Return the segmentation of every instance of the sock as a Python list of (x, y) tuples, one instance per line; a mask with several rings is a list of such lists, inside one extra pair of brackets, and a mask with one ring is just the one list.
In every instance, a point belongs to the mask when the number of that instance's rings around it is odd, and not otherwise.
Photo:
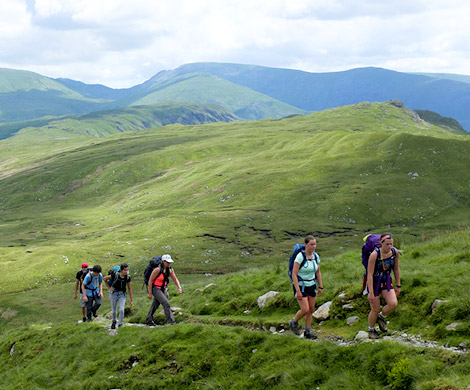
[(310, 330), (310, 328), (306, 328), (304, 329), (305, 333), (310, 333), (311, 328)]
[(385, 319), (386, 319), (386, 316), (381, 313), (383, 312), (380, 312), (379, 315), (380, 318)]
[(368, 330), (371, 331), (375, 330), (375, 327), (368, 327)]
[(297, 323), (294, 318), (292, 320), (293, 324), (298, 325), (298, 321)]

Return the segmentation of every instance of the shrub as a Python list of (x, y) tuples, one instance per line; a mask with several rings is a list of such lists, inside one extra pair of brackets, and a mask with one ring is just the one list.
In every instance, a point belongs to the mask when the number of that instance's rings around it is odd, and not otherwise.
[(408, 359), (405, 358), (398, 361), (392, 368), (388, 376), (388, 380), (393, 390), (406, 390), (410, 388), (413, 379), (410, 373), (410, 364)]

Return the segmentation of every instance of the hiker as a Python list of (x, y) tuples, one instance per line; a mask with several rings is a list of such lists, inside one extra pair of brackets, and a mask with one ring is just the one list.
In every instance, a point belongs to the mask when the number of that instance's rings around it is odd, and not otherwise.
[(83, 322), (86, 322), (86, 307), (84, 299), (84, 296), (82, 292), (82, 283), (85, 276), (88, 271), (88, 264), (86, 263), (82, 263), (81, 268), (82, 269), (77, 272), (76, 277), (74, 295), (74, 300), (77, 299), (77, 292), (80, 291), (79, 295), (80, 297), (80, 303), (82, 311)]
[(106, 275), (103, 279), (109, 291), (109, 296), (112, 309), (112, 320), (111, 329), (116, 329), (116, 313), (117, 305), (119, 304), (118, 328), (123, 325), (124, 315), (126, 300), (126, 285), (128, 288), (131, 306), (133, 305), (133, 301), (131, 283), (131, 278), (129, 275), (129, 269), (128, 264), (124, 263), (120, 265), (118, 272), (113, 271), (111, 275)]
[(95, 265), (90, 272), (88, 272), (83, 281), (82, 286), (82, 292), (84, 296), (84, 300), (86, 307), (87, 322), (91, 322), (92, 320), (91, 316), (97, 317), (97, 311), (101, 305), (101, 299), (103, 295), (102, 287), (103, 277), (101, 273), (101, 266)]
[[(369, 258), (367, 268), (367, 294), (371, 309), (368, 318), (368, 328), (369, 338), (376, 339), (380, 337), (374, 325), (378, 323), (380, 330), (384, 333), (388, 331), (386, 317), (396, 309), (398, 305), (397, 296), (399, 295), (401, 286), (400, 280), (399, 263), (399, 251), (393, 247), (393, 239), (391, 233), (381, 234), (379, 241), (379, 247), (372, 251)], [(385, 299), (386, 304), (380, 312), (380, 295)], [(396, 285), (392, 286), (391, 276), (390, 274), (393, 269)]]
[(310, 339), (314, 339), (318, 337), (311, 331), (312, 317), (315, 308), (316, 292), (318, 286), (318, 296), (321, 296), (323, 287), (322, 278), (320, 270), (320, 258), (315, 252), (317, 243), (315, 238), (311, 235), (305, 236), (305, 248), (304, 252), (300, 251), (295, 258), (292, 271), (292, 276), (294, 295), (299, 303), (300, 309), (289, 323), (292, 330), (295, 334), (299, 335), (299, 321), (305, 316), (305, 324), (304, 337)]
[(162, 260), (160, 265), (154, 269), (149, 279), (148, 288), (148, 299), (152, 299), (153, 295), (153, 301), (146, 318), (146, 324), (150, 326), (155, 326), (154, 318), (154, 314), (160, 304), (163, 306), (167, 322), (168, 323), (173, 325), (176, 323), (170, 307), (170, 304), (168, 300), (167, 287), (170, 276), (178, 288), (178, 293), (181, 294), (182, 290), (179, 280), (178, 280), (174, 271), (170, 264), (174, 262), (169, 254), (162, 255)]

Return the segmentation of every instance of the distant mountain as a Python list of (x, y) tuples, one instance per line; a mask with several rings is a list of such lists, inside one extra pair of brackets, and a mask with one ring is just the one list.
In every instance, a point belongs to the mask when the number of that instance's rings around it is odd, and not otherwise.
[(63, 84), (50, 78), (31, 72), (18, 70), (6, 69), (0, 69), (0, 122), (12, 122), (29, 120), (51, 115), (57, 116), (73, 114), (85, 113), (99, 110), (107, 106), (107, 101), (100, 99), (88, 98), (75, 91), (70, 89)]
[(404, 104), (412, 109), (418, 109), (435, 111), (441, 115), (455, 118), (465, 129), (470, 130), (470, 85), (464, 82), (413, 74), (404, 73), (378, 68), (359, 68), (341, 72), (321, 73), (312, 73), (296, 70), (247, 65), (220, 63), (195, 63), (182, 66), (166, 74), (174, 76), (197, 72), (209, 73), (254, 90), (304, 110), (311, 111), (318, 111), (334, 107), (358, 103), (363, 101), (380, 102), (396, 99), (401, 100)]
[(60, 116), (172, 101), (205, 104), (217, 104), (236, 116), (247, 120), (282, 117), (363, 102), (382, 102), (397, 99), (412, 109), (435, 112), (444, 117), (454, 118), (464, 128), (470, 131), (470, 85), (464, 76), (458, 77), (454, 75), (454, 81), (437, 74), (427, 75), (404, 73), (378, 68), (360, 68), (341, 72), (321, 73), (311, 73), (297, 70), (238, 64), (216, 63), (195, 63), (184, 65), (174, 70), (162, 71), (143, 83), (127, 89), (114, 89), (99, 85), (90, 85), (67, 79), (52, 79), (29, 72), (0, 68), (0, 122), (26, 121), (49, 115)]

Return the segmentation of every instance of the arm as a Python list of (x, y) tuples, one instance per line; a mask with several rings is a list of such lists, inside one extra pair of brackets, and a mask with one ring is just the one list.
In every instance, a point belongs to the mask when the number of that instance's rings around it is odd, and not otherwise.
[(99, 281), (100, 279), (99, 286), (99, 293), (102, 298), (103, 296), (102, 283), (103, 278), (101, 274), (100, 273)]
[(318, 268), (315, 274), (316, 275), (316, 279), (318, 282), (318, 296), (320, 296), (322, 295), (323, 285), (321, 273), (320, 269), (320, 265), (318, 263)]
[(130, 299), (130, 306), (132, 306), (133, 302), (133, 297), (131, 285), (131, 282), (128, 282), (127, 286), (128, 286), (129, 295)]
[(110, 279), (111, 279), (111, 275), (107, 275), (103, 278), (103, 282), (104, 282), (106, 287), (107, 287), (109, 291), (114, 291), (114, 288), (109, 286), (110, 285), (106, 282)]
[(373, 251), (370, 256), (368, 261), (367, 276), (368, 299), (371, 303), (375, 299), (375, 297), (373, 289), (373, 276), (375, 268), (376, 261), (377, 259), (377, 255), (376, 251)]
[(171, 269), (170, 276), (174, 282), (178, 289), (178, 293), (180, 294), (182, 293), (182, 289), (179, 281), (173, 269)]
[(395, 258), (393, 270), (395, 279), (396, 285), (394, 288), (396, 295), (398, 296), (400, 292), (401, 286), (400, 274), (399, 267), (399, 252), (400, 251), (396, 250), (396, 256)]
[(293, 267), (292, 271), (292, 275), (293, 283), (295, 288), (296, 294), (296, 299), (298, 299), (300, 301), (302, 299), (302, 295), (299, 284), (298, 279), (298, 273), (300, 268), (300, 264), (296, 262), (295, 261)]
[(87, 275), (84, 279), (82, 285), (82, 292), (84, 300), (84, 302), (88, 302), (88, 298), (86, 294), (85, 287), (85, 286), (89, 279), (89, 275)]
[(149, 279), (148, 286), (148, 298), (151, 299), (152, 297), (152, 292), (153, 284), (155, 280), (160, 272), (160, 268), (158, 267), (154, 269)]
[(74, 295), (74, 299), (78, 298), (77, 297), (77, 293), (79, 284), (79, 280), (77, 278), (75, 282)]

